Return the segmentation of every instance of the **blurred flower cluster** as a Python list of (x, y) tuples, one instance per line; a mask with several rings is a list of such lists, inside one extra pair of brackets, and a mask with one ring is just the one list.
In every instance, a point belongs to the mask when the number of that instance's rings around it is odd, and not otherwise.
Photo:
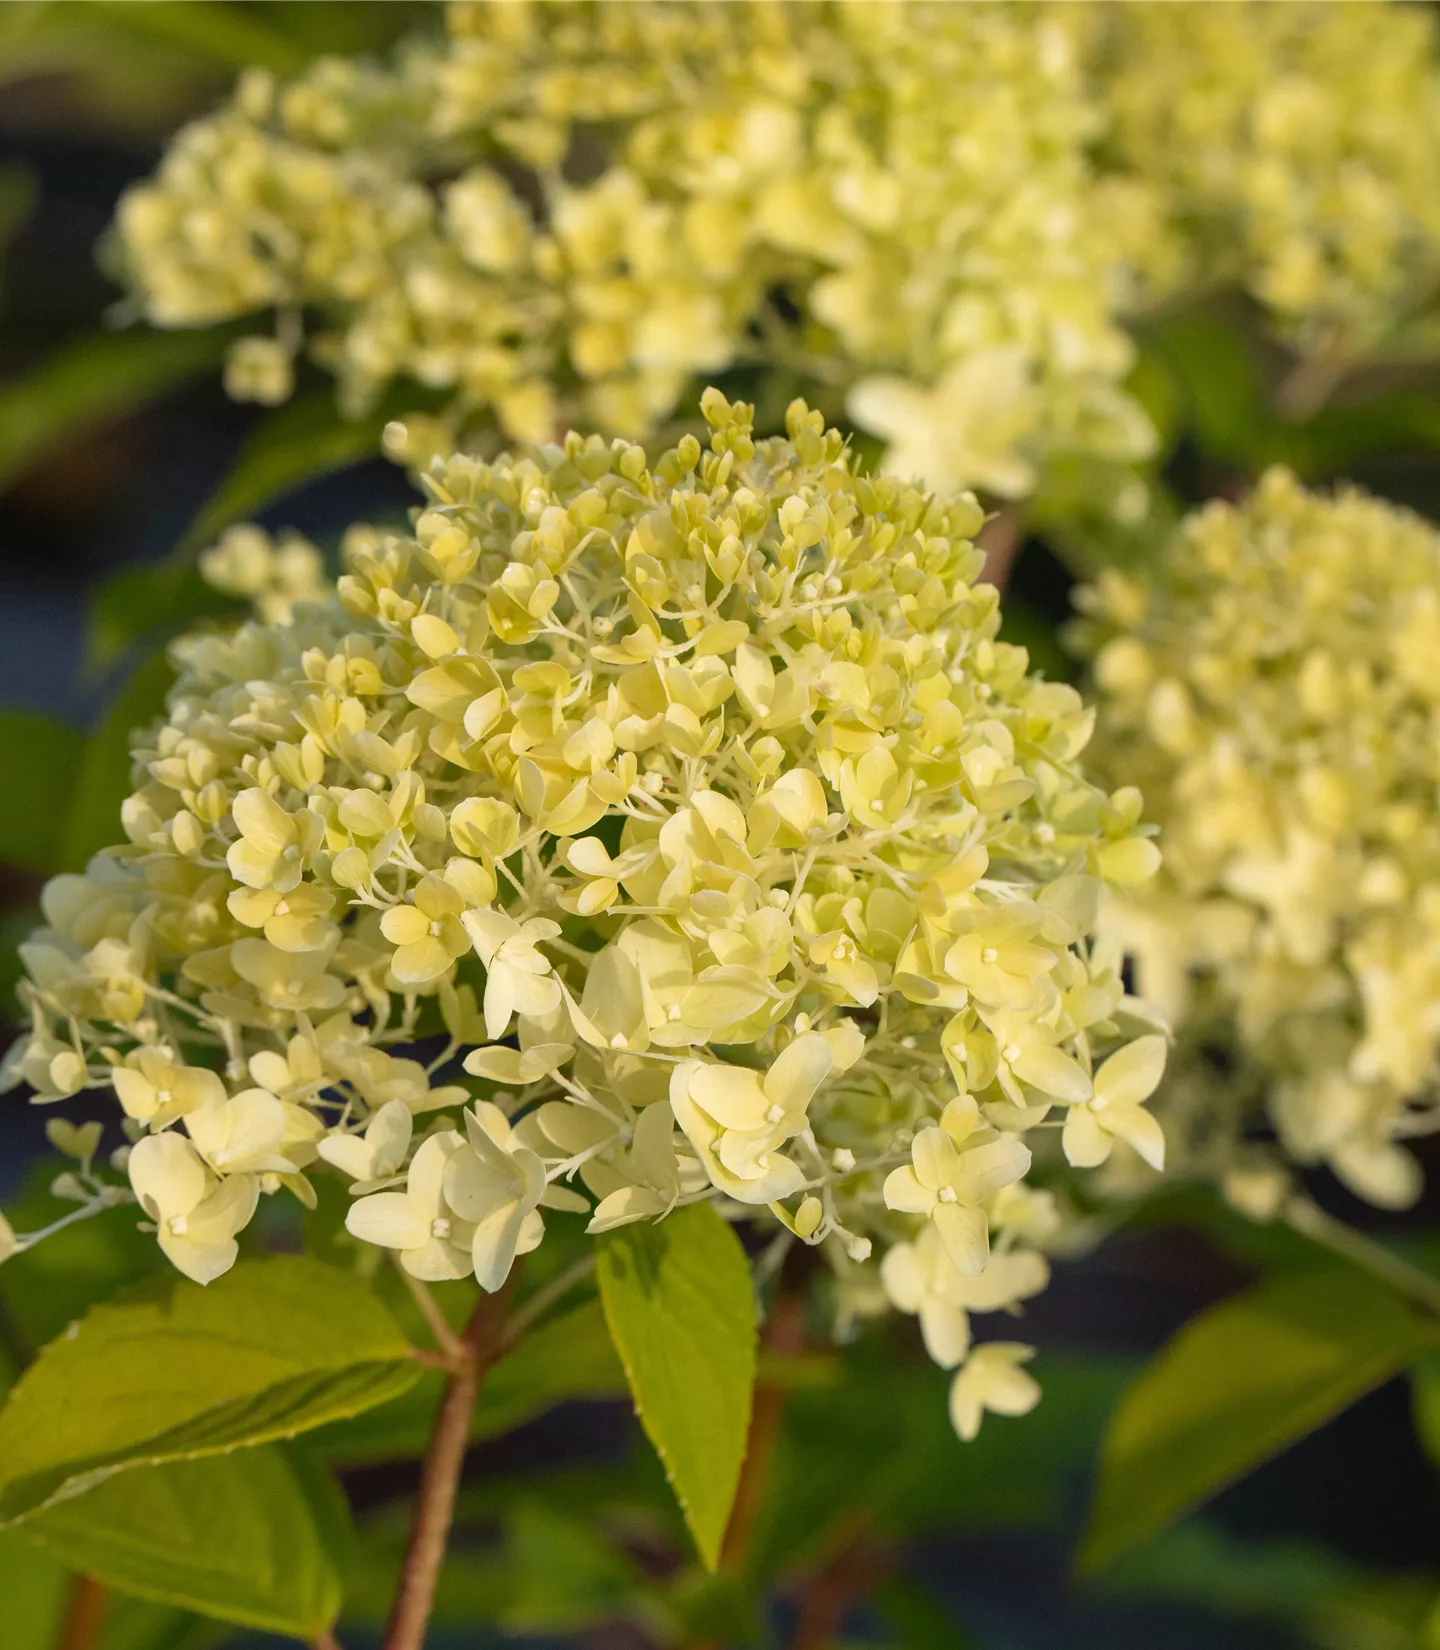
[(1242, 285), (1266, 308), (1285, 337), (1303, 351), (1348, 360), (1383, 346), (1431, 305), (1440, 275), (1440, 65), (1433, 12), (1409, 5), (1228, 0), (1159, 5), (1128, 0), (1059, 11), (1081, 30), (1088, 71), (1106, 111), (1106, 152), (1124, 172), (1151, 185), (1186, 249), (1191, 279)]
[(1403, 5), (1249, 3), (1030, 7), (1005, 3), (709, 5), (680, 0), (599, 3), (452, 4), (439, 31), (410, 39), (385, 64), (328, 58), (291, 84), (250, 70), (225, 108), (180, 133), (154, 180), (128, 192), (119, 214), (115, 261), (151, 323), (184, 328), (271, 312), (274, 330), (234, 344), (226, 373), (231, 394), (272, 404), (288, 398), (302, 346), (336, 375), (346, 410), (360, 411), (397, 379), (439, 395), (443, 429), (411, 428), (416, 462), (497, 421), (503, 438), (543, 442), (568, 425), (641, 439), (666, 428), (698, 379), (749, 366), (785, 378), (888, 443), (890, 467), (939, 487), (976, 486), (1002, 498), (1028, 494), (1050, 456), (1126, 463), (1149, 454), (1153, 432), (1122, 386), (1134, 355), (1122, 322), (1148, 301), (1202, 284), (1239, 284), (1259, 299), (1287, 341), (1339, 370), (1365, 352), (1421, 335), (1440, 268), (1440, 66), (1430, 14)]
[(1155, 273), (1171, 249), (1149, 190), (1092, 166), (1087, 150), (1101, 127), (1065, 20), (1006, 4), (712, 5), (681, 0), (621, 0), (599, 4), (452, 4), (441, 38), (414, 38), (385, 66), (327, 58), (294, 84), (247, 72), (228, 107), (181, 132), (154, 180), (128, 193), (119, 213), (118, 262), (153, 324), (192, 327), (273, 310), (276, 330), (235, 344), (227, 373), (231, 394), (273, 404), (287, 397), (309, 316), (319, 321), (310, 351), (338, 376), (344, 406), (359, 410), (397, 377), (444, 392), (450, 427), (494, 414), (506, 438), (543, 441), (568, 424), (640, 440), (663, 426), (697, 377), (751, 364), (786, 377), (892, 444), (893, 468), (942, 488), (973, 485), (1006, 497), (1030, 491), (1039, 461), (1057, 451), (1126, 462), (1151, 450), (1149, 423), (1121, 388), (1133, 351), (1115, 316), (1135, 299), (1134, 269)]
[(543, 1236), (545, 1209), (581, 1211), (596, 1232), (701, 1198), (774, 1221), (833, 1262), (842, 1309), (918, 1312), (931, 1353), (957, 1376), (955, 1423), (968, 1436), (985, 1406), (1019, 1411), (1037, 1391), (1009, 1342), (968, 1365), (968, 1312), (1011, 1306), (1044, 1285), (1053, 1200), (1027, 1184), (1029, 1134), (1059, 1109), (1070, 1163), (1097, 1165), (1120, 1138), (1159, 1167), (1164, 1141), (1145, 1107), (1166, 1051), (1122, 986), (1116, 954), (1093, 941), (1101, 887), (1142, 883), (1159, 861), (1133, 788), (1106, 795), (1076, 765), (1092, 720), (1075, 690), (1028, 675), (1025, 651), (998, 641), (998, 592), (977, 582), (979, 507), (858, 471), (838, 434), (797, 401), (784, 440), (755, 443), (750, 409), (708, 392), (709, 450), (689, 435), (650, 467), (639, 446), (572, 435), (527, 457), (436, 461), (411, 534), (352, 529), (336, 591), (278, 621), (183, 640), (168, 719), (141, 744), (122, 844), (45, 888), (46, 927), (23, 948), (30, 1026), (7, 1063), (43, 1100), (112, 1089), (128, 1120), (130, 1183), (173, 1263), (202, 1282), (226, 1270), (261, 1195), (314, 1196), (310, 1175), (328, 1166), (351, 1185), (350, 1232), (389, 1249), (419, 1279), (475, 1277), (491, 1291)]
[[(1279, 1142), (1300, 1163), (1328, 1163), (1356, 1194), (1388, 1207), (1406, 1206), (1420, 1194), (1419, 1165), (1397, 1142), (1437, 1126), (1435, 1049), (1440, 1030), (1440, 829), (1433, 806), (1440, 778), (1440, 532), (1406, 511), (1353, 491), (1319, 497), (1277, 469), (1239, 507), (1215, 502), (1190, 517), (1150, 578), (1106, 576), (1085, 595), (1100, 701), (1097, 767), (1141, 784), (1162, 828), (1166, 867), (1150, 892), (1129, 895), (1116, 909), (1116, 928), (1139, 961), (1139, 987), (1200, 1041), (1238, 1034), (1240, 1068), (1207, 1085), (1190, 1075), (1176, 1086), (1174, 1103), (1214, 1123), (1220, 1090), (1234, 1090), (1246, 1064), (1258, 1071)], [(1256, 1120), (1240, 1114), (1220, 1156), (1240, 1197), (1262, 1211), (1284, 1188), (1232, 1148)]]

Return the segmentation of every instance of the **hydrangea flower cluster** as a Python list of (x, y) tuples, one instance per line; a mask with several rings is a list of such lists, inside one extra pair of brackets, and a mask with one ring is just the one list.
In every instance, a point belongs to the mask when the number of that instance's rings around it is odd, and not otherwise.
[(1133, 352), (1114, 315), (1132, 297), (1131, 253), (1159, 233), (1148, 192), (1095, 171), (1086, 154), (1098, 126), (1065, 24), (1010, 5), (750, 6), (671, 0), (451, 5), (442, 40), (412, 40), (385, 66), (326, 59), (292, 85), (250, 71), (227, 107), (181, 132), (154, 180), (130, 191), (119, 210), (119, 261), (148, 319), (161, 326), (195, 326), (273, 310), (277, 330), (236, 344), (226, 374), (231, 394), (271, 403), (286, 399), (307, 310), (322, 323), (311, 352), (337, 374), (346, 407), (367, 406), (397, 376), (446, 393), (457, 418), (493, 414), (508, 438), (543, 442), (568, 423), (640, 440), (665, 423), (694, 379), (751, 363), (786, 375), (892, 444), (893, 468), (942, 488), (977, 486), (1004, 497), (1027, 493), (1046, 454), (1063, 450), (1124, 462), (1149, 452), (1153, 432), (1120, 386)]
[[(1190, 517), (1150, 580), (1108, 575), (1087, 593), (1100, 703), (1097, 764), (1141, 781), (1164, 829), (1165, 869), (1152, 891), (1127, 896), (1117, 917), (1147, 997), (1207, 1038), (1226, 1023), (1267, 1089), (1269, 1117), (1284, 1149), (1301, 1163), (1328, 1163), (1355, 1193), (1383, 1206), (1406, 1206), (1420, 1193), (1420, 1169), (1399, 1141), (1438, 1126), (1436, 1049), (1440, 1031), (1440, 827), (1433, 807), (1440, 770), (1435, 734), (1440, 698), (1440, 532), (1402, 509), (1349, 490), (1328, 498), (1304, 491), (1287, 472), (1271, 471), (1242, 506), (1214, 502)], [(1245, 1171), (1251, 1201), (1264, 1181)]]
[(262, 1195), (313, 1197), (313, 1174), (336, 1171), (352, 1190), (348, 1228), (426, 1281), (474, 1275), (490, 1291), (543, 1236), (547, 1210), (582, 1212), (594, 1233), (710, 1198), (734, 1218), (764, 1215), (825, 1253), (855, 1290), (919, 1315), (937, 1361), (956, 1369), (955, 1424), (969, 1435), (985, 1406), (1017, 1412), (1034, 1400), (1023, 1347), (1003, 1342), (968, 1363), (970, 1312), (1011, 1306), (1043, 1285), (1051, 1195), (1027, 1184), (1033, 1133), (1056, 1113), (1071, 1163), (1100, 1163), (1118, 1137), (1158, 1164), (1164, 1144), (1143, 1103), (1159, 1080), (1165, 1048), (1124, 993), (1115, 955), (1093, 939), (1101, 886), (1139, 883), (1158, 862), (1135, 790), (1099, 791), (1077, 766), (1092, 718), (1073, 688), (1028, 675), (1025, 651), (998, 641), (998, 592), (977, 582), (979, 507), (858, 470), (839, 435), (797, 401), (786, 440), (754, 441), (751, 409), (708, 391), (709, 450), (688, 436), (650, 467), (641, 447), (574, 434), (529, 456), (436, 461), (410, 534), (352, 529), (334, 594), (277, 622), (185, 639), (168, 717), (135, 753), (139, 786), (122, 813), (127, 842), (44, 890), (45, 927), (23, 949), (30, 1026), (7, 1063), (43, 1100), (112, 1089), (128, 1123), (130, 1182), (170, 1259), (201, 1282), (224, 1272)]
[(1086, 54), (1107, 112), (1107, 142), (1121, 168), (1153, 185), (1186, 243), (1201, 279), (1244, 284), (1300, 349), (1347, 359), (1377, 347), (1432, 304), (1440, 276), (1440, 58), (1434, 14), (1426, 7), (1308, 0), (1280, 6), (1256, 0), (1156, 5), (1131, 1), (1060, 10), (1089, 32)]

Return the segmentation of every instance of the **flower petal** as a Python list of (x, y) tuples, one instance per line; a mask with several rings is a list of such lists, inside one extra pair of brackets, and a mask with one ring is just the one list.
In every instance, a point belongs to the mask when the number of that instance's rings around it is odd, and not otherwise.
[(1136, 1106), (1153, 1094), (1163, 1075), (1167, 1051), (1165, 1039), (1158, 1035), (1148, 1035), (1137, 1039), (1108, 1058), (1097, 1071), (1094, 1081), (1094, 1092), (1112, 1106)]
[(989, 1257), (988, 1222), (983, 1210), (956, 1203), (937, 1203), (931, 1212), (931, 1218), (939, 1234), (948, 1256), (959, 1271), (968, 1276), (976, 1275), (983, 1271)]

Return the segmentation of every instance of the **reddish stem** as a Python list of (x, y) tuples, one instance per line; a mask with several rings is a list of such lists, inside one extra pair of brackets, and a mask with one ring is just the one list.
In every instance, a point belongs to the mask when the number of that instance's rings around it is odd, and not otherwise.
[(423, 1463), (418, 1495), (400, 1582), (386, 1630), (383, 1650), (422, 1650), (453, 1521), (455, 1503), (469, 1437), (471, 1419), (485, 1373), (501, 1354), (508, 1288), (497, 1295), (483, 1294), (461, 1335)]
[(103, 1584), (90, 1575), (77, 1574), (74, 1578), (65, 1613), (56, 1643), (56, 1650), (94, 1650), (109, 1602), (109, 1596)]
[(978, 582), (991, 584), (1003, 592), (1022, 543), (1022, 519), (1018, 506), (1006, 505), (983, 526), (976, 540), (978, 547), (985, 552), (986, 560)]

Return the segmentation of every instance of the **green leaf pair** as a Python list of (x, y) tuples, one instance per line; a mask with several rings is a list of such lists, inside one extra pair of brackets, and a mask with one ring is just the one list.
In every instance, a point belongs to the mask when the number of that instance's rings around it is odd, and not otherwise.
[[(148, 1279), (88, 1313), (47, 1345), (0, 1408), (0, 1540), (12, 1529), (72, 1566), (128, 1593), (256, 1628), (313, 1636), (330, 1626), (339, 1610), (348, 1518), (334, 1483), (285, 1441), (320, 1428), (321, 1453), (343, 1459), (365, 1451), (346, 1430), (363, 1410), (401, 1417), (396, 1444), (424, 1447), (409, 1408), (395, 1408), (421, 1381), (422, 1368), (392, 1315), (358, 1276), (299, 1256), (248, 1260), (205, 1289), (173, 1276)], [(755, 1312), (748, 1264), (736, 1235), (706, 1204), (654, 1226), (633, 1227), (602, 1240), (599, 1271), (605, 1315), (646, 1431), (656, 1445), (706, 1565), (716, 1566), (745, 1450), (755, 1366)], [(616, 1389), (619, 1373), (596, 1307), (588, 1304), (541, 1326), (493, 1374), (489, 1401), (477, 1415), (476, 1436), (506, 1429), (566, 1396)]]

